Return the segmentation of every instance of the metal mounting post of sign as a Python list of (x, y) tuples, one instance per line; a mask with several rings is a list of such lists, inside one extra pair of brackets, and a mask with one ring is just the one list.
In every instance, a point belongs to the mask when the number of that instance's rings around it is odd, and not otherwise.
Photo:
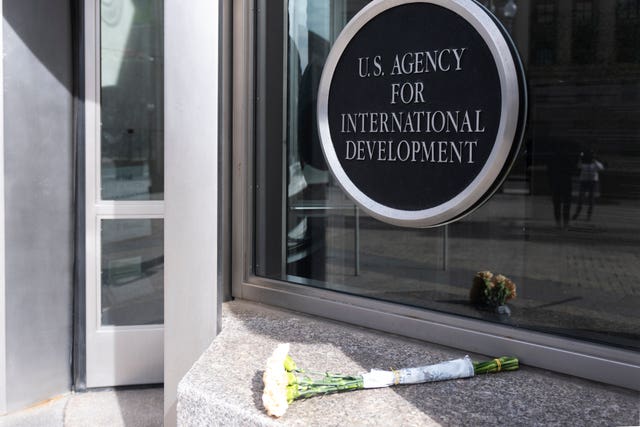
[(443, 231), (442, 250), (443, 258), (443, 262), (442, 267), (445, 272), (448, 268), (448, 225), (444, 225), (442, 229)]
[(360, 255), (359, 251), (360, 243), (360, 232), (359, 230), (360, 226), (359, 209), (357, 205), (354, 205), (354, 245), (355, 269), (354, 275), (358, 276), (360, 272)]

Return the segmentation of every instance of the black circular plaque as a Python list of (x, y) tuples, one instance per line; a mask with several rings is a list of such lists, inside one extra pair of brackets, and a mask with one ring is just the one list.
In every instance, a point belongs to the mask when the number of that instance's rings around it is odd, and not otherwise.
[(526, 96), (522, 67), (513, 44), (505, 31), (486, 10), (471, 0), (373, 1), (350, 21), (334, 44), (323, 70), (318, 97), (318, 125), (323, 151), (330, 169), (346, 193), (362, 208), (374, 217), (396, 225), (419, 227), (437, 226), (456, 220), (481, 205), (496, 189), (515, 159), (524, 129)]

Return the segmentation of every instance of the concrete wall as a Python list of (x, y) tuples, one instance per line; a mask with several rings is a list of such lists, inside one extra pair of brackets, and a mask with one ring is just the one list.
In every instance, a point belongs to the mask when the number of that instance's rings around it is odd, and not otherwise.
[(218, 24), (219, 3), (208, 0), (190, 0), (187, 8), (183, 0), (165, 0), (165, 300), (165, 357), (164, 362), (165, 426), (176, 425), (176, 404), (178, 383), (211, 342), (217, 331), (217, 313), (219, 306), (217, 286), (218, 168)]
[(70, 2), (66, 0), (22, 0), (3, 2), (4, 100), (4, 149), (5, 169), (4, 180), (5, 202), (5, 294), (0, 296), (0, 305), (4, 305), (6, 320), (6, 410), (11, 411), (68, 391), (71, 382), (73, 230), (73, 212), (72, 75)]
[[(5, 243), (4, 196), (4, 138), (3, 131), (4, 127), (3, 122), (4, 115), (3, 111), (4, 101), (4, 91), (0, 91), (0, 414), (6, 413), (7, 396), (6, 393), (6, 313), (4, 301), (5, 289)], [(0, 51), (3, 51), (3, 31), (0, 27)], [(3, 74), (3, 61), (0, 61), (0, 82), (4, 81)], [(2, 16), (3, 6), (3, 1), (0, 0), (0, 16)]]

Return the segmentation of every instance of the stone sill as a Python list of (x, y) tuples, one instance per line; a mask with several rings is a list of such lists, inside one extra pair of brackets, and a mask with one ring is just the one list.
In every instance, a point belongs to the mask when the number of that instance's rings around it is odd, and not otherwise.
[[(311, 369), (359, 373), (374, 368), (385, 369), (425, 365), (464, 356), (466, 352), (244, 301), (235, 301), (223, 304), (223, 330), (180, 382), (178, 392), (178, 426), (251, 425), (267, 426), (276, 425), (308, 426), (373, 425), (429, 426), (435, 425), (637, 425), (640, 421), (640, 393), (525, 366), (518, 371), (443, 382), (359, 391), (313, 398), (294, 402), (283, 417), (278, 419), (267, 416), (261, 402), (264, 363), (278, 343), (291, 342), (290, 353), (299, 366)], [(469, 355), (475, 360), (485, 360), (487, 356)]]

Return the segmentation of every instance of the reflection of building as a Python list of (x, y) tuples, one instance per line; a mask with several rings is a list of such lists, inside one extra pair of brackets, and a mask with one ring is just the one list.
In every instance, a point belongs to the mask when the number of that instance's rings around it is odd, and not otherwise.
[(159, 8), (148, 2), (115, 1), (101, 4), (101, 55), (100, 74), (101, 84), (100, 97), (102, 105), (101, 112), (101, 133), (102, 191), (105, 199), (161, 199), (163, 191), (163, 158), (162, 93), (159, 83), (163, 75), (162, 34), (156, 30), (162, 24)]
[[(587, 150), (593, 150), (608, 163), (606, 178), (603, 182), (602, 195), (614, 197), (630, 197), (640, 191), (640, 167), (633, 155), (637, 150), (638, 132), (634, 126), (640, 119), (637, 109), (640, 99), (637, 79), (640, 74), (640, 58), (638, 54), (640, 35), (637, 29), (640, 17), (639, 2), (623, 0), (600, 2), (589, 0), (541, 0), (527, 3), (527, 7), (520, 8), (516, 24), (517, 38), (524, 34), (530, 34), (528, 41), (528, 75), (533, 107), (530, 120), (535, 133), (529, 136), (537, 148), (538, 158), (533, 160), (533, 171), (544, 164), (546, 154), (552, 151), (549, 144), (560, 143), (569, 145), (574, 154)], [(544, 191), (545, 185), (537, 185), (534, 180), (534, 191)]]
[[(602, 195), (625, 198), (638, 193), (640, 186), (639, 166), (633, 156), (637, 151), (638, 134), (633, 125), (639, 120), (637, 106), (640, 101), (637, 79), (640, 74), (640, 59), (639, 55), (640, 35), (637, 29), (640, 22), (639, 3), (632, 0), (605, 1), (585, 0), (538, 0), (517, 2), (517, 13), (513, 23), (512, 33), (527, 69), (531, 100), (530, 127), (526, 140), (528, 144), (535, 144), (536, 158), (522, 159), (514, 168), (519, 174), (510, 177), (504, 188), (518, 187), (514, 180), (529, 174), (529, 190), (537, 194), (544, 194), (549, 190), (544, 171), (548, 155), (553, 151), (552, 144), (567, 144), (574, 156), (585, 150), (593, 150), (608, 163), (606, 179), (602, 182)], [(484, 3), (495, 10), (497, 16), (504, 22), (508, 21), (503, 14), (504, 2), (492, 1)]]

